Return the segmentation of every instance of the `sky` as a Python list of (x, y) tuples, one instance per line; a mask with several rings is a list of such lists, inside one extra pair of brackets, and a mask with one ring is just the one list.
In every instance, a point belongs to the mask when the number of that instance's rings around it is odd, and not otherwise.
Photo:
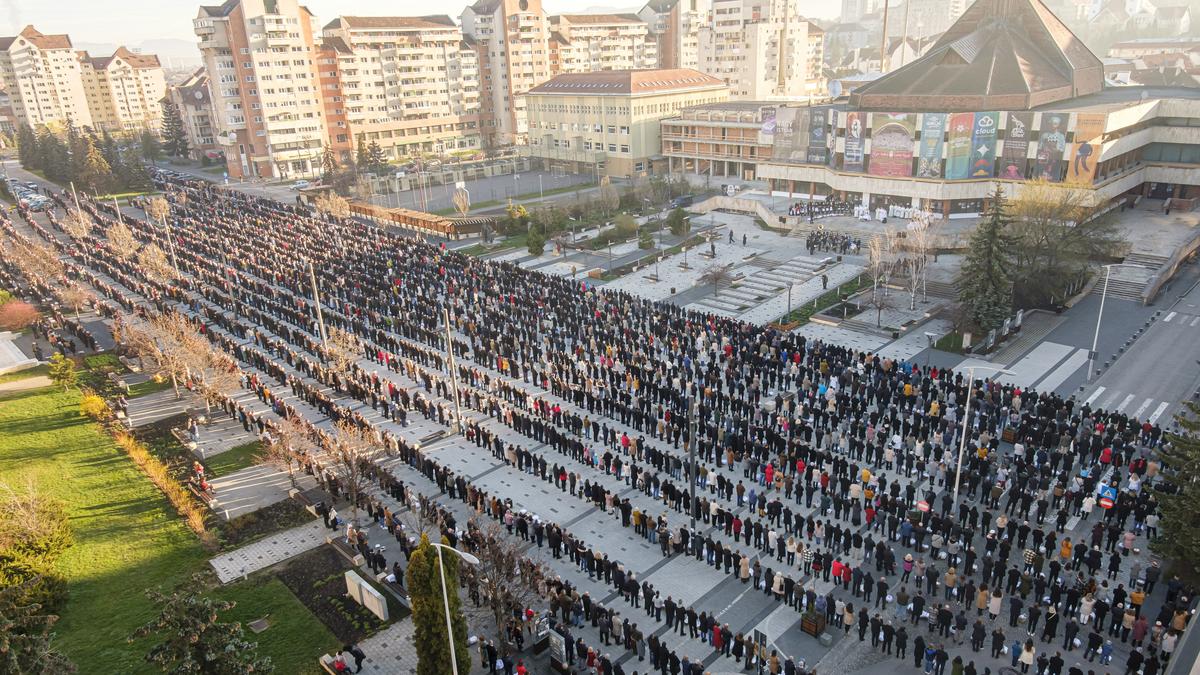
[[(46, 33), (68, 33), (75, 42), (117, 43), (136, 45), (145, 40), (165, 38), (194, 40), (191, 24), (200, 4), (220, 4), (220, 0), (144, 0), (137, 2), (110, 0), (0, 0), (0, 35), (13, 35), (29, 23)], [(448, 14), (456, 18), (468, 0), (302, 0), (317, 16), (317, 28), (338, 15), (403, 15)], [(551, 14), (598, 8), (633, 9), (644, 5), (644, 0), (543, 0), (544, 9)], [(840, 8), (840, 3), (827, 0), (800, 0), (801, 10), (826, 19), (830, 8), (835, 14)]]

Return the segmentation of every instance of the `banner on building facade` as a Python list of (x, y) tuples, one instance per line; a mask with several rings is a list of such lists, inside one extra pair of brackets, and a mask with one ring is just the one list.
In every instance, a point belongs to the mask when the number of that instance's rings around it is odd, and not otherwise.
[(1106, 113), (1077, 113), (1071, 159), (1068, 167), (1067, 178), (1068, 182), (1090, 184), (1094, 179), (1101, 149), (1101, 144), (1107, 118)]
[(949, 119), (949, 130), (947, 144), (947, 156), (945, 176), (948, 180), (966, 179), (970, 173), (972, 154), (972, 134), (974, 123), (974, 113), (955, 113)]
[(1062, 178), (1062, 170), (1061, 166), (1066, 150), (1066, 113), (1042, 113), (1037, 153), (1032, 174), (1033, 178), (1054, 182), (1059, 182)]
[(1009, 112), (1007, 118), (1007, 125), (1005, 137), (1002, 146), (999, 174), (1000, 178), (1011, 180), (1021, 180), (1025, 178), (1029, 140), (1032, 127), (1033, 114), (1025, 112), (1019, 113)]
[(808, 127), (809, 115), (807, 110), (793, 107), (784, 107), (776, 109), (772, 149), (772, 158), (777, 161), (797, 163), (806, 162), (808, 150)]
[(944, 130), (947, 117), (945, 113), (924, 113), (922, 121), (917, 176), (924, 178), (940, 178), (942, 174), (941, 166), (943, 139)]
[(974, 125), (972, 135), (972, 152), (971, 177), (992, 177), (996, 158), (996, 142), (998, 130), (999, 113), (994, 112), (975, 113)]
[(863, 172), (864, 133), (866, 113), (855, 111), (849, 111), (846, 117), (843, 169), (848, 172)]
[(827, 143), (827, 121), (829, 108), (825, 106), (809, 108), (809, 144), (807, 156), (807, 162), (811, 164), (825, 164), (828, 152)]
[(908, 177), (912, 175), (913, 144), (915, 129), (915, 115), (906, 113), (877, 113), (872, 114), (872, 136), (870, 157), (868, 172), (875, 176)]
[(760, 108), (760, 113), (761, 122), (758, 134), (758, 144), (773, 146), (775, 130), (776, 130), (776, 107), (772, 106)]

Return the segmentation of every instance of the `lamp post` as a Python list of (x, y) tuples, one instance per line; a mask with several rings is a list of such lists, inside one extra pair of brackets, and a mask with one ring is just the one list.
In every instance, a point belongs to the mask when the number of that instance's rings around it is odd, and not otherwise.
[(444, 605), (448, 645), (451, 659), (452, 675), (459, 675), (448, 596), (448, 592), (443, 561), (442, 549), (447, 549), (469, 564), (474, 565), (480, 565), (480, 560), (471, 554), (444, 544), (431, 542), (429, 544), (437, 549), (438, 561)]
[(976, 370), (984, 370), (993, 371), (998, 374), (1013, 374), (1012, 371), (997, 367), (979, 366), (970, 366), (968, 370), (968, 384), (967, 399), (964, 406), (962, 435), (959, 446), (955, 476), (953, 499), (956, 504), (958, 500), (963, 460), (967, 436), (970, 407), (972, 397), (972, 390), (974, 386), (974, 374)]
[(1133, 267), (1145, 269), (1150, 269), (1145, 266), (1141, 265), (1125, 263), (1115, 263), (1104, 265), (1105, 271), (1105, 278), (1092, 345), (1088, 359), (1088, 368), (1087, 383), (1092, 382), (1094, 371), (1094, 364), (1096, 359), (1098, 340), (1107, 292), (1108, 284), (1112, 267)]

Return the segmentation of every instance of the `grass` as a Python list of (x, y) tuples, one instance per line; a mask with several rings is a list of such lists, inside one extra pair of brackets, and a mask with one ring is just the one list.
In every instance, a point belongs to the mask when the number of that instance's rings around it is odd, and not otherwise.
[(217, 477), (226, 475), (255, 464), (256, 457), (261, 451), (261, 443), (257, 440), (237, 446), (216, 455), (204, 462), (205, 466), (212, 475)]
[(115, 199), (118, 200), (149, 195), (161, 194), (156, 191), (144, 191), (132, 191), (108, 194), (96, 197), (96, 201), (109, 202)]
[(314, 615), (308, 611), (288, 588), (274, 576), (261, 575), (218, 589), (213, 592), (214, 597), (237, 602), (237, 606), (226, 614), (225, 620), (240, 621), (245, 626), (252, 621), (267, 616), (271, 626), (261, 633), (255, 634), (247, 628), (246, 636), (249, 641), (258, 642), (260, 653), (271, 654), (276, 673), (314, 675), (324, 672), (315, 660), (321, 653), (331, 653), (340, 647), (336, 639)]
[(0, 375), (0, 383), (4, 383), (18, 381), (34, 377), (48, 375), (48, 364), (42, 364), (22, 370), (8, 373)]
[(963, 354), (963, 334), (958, 331), (954, 331), (936, 340), (934, 344), (934, 348), (940, 350), (959, 354)]
[(156, 381), (153, 377), (145, 381), (130, 385), (129, 388), (128, 398), (134, 398), (148, 394), (173, 388), (170, 378), (164, 378), (160, 381)]
[(784, 324), (798, 323), (802, 325), (808, 322), (812, 316), (836, 304), (864, 287), (861, 275), (825, 293), (817, 298), (815, 303), (809, 302), (796, 308), (789, 314), (780, 319), (775, 323)]

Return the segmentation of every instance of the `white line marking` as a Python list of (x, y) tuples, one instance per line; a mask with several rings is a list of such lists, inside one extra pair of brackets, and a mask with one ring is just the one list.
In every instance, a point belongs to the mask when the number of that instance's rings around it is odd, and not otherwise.
[(1099, 386), (1085, 401), (1085, 405), (1091, 405), (1095, 399), (1101, 395), (1107, 388), (1103, 386)]
[(1196, 327), (1199, 323), (1200, 325), (1200, 316), (1199, 316), (1194, 319), (1190, 325), (1190, 327)]
[(1063, 383), (1073, 373), (1085, 364), (1087, 360), (1087, 350), (1079, 349), (1074, 352), (1060, 365), (1035, 384), (1038, 391), (1053, 391)]
[(1149, 418), (1149, 423), (1154, 424), (1160, 416), (1164, 413), (1166, 409), (1169, 405), (1169, 402), (1163, 402), (1158, 406)]
[(1177, 314), (1177, 312), (1173, 311), (1172, 311), (1164, 318), (1164, 322), (1170, 322)]
[(1116, 412), (1121, 412), (1124, 408), (1127, 405), (1135, 398), (1135, 394), (1129, 394), (1124, 398), (1120, 404), (1115, 407)]
[(1154, 402), (1153, 399), (1147, 398), (1136, 411), (1132, 416), (1136, 419), (1141, 419), (1142, 413)]

